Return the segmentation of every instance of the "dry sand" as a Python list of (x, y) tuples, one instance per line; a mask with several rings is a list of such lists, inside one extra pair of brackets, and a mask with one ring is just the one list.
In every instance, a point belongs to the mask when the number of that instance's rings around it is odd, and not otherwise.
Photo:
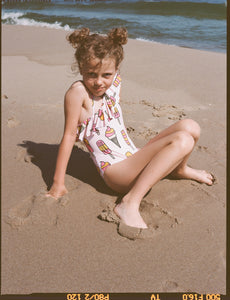
[(112, 206), (118, 196), (105, 186), (83, 146), (78, 144), (73, 150), (66, 176), (66, 183), (69, 195), (57, 202), (43, 197), (44, 190), (51, 185), (58, 147), (63, 131), (63, 96), (69, 85), (79, 77), (73, 74), (70, 67), (73, 60), (73, 48), (65, 41), (66, 31), (41, 28), (2, 25), (2, 209), (2, 294), (112, 292), (118, 293), (141, 292), (189, 292), (226, 294), (226, 180), (226, 55), (147, 42), (130, 40), (125, 49), (125, 59), (120, 70), (123, 79), (122, 102), (125, 123), (136, 145), (140, 147), (158, 132), (182, 118), (194, 118), (202, 127), (202, 135), (189, 161), (193, 167), (209, 170), (217, 176), (217, 183), (211, 187), (187, 180), (161, 180), (142, 201), (141, 211), (147, 223), (157, 228), (154, 238), (133, 241), (118, 235), (116, 224), (99, 220), (97, 216), (105, 209)]

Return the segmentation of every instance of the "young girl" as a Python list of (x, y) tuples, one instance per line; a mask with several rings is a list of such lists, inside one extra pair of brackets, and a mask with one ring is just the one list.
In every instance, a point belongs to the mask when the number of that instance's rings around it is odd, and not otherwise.
[(213, 176), (205, 171), (191, 169), (187, 164), (188, 159), (200, 135), (200, 127), (196, 122), (190, 119), (180, 120), (154, 137), (141, 149), (137, 149), (129, 137), (124, 124), (120, 104), (120, 96), (121, 78), (119, 72), (119, 67), (123, 59), (123, 45), (127, 43), (127, 31), (123, 28), (116, 28), (110, 31), (107, 36), (96, 34), (90, 34), (89, 29), (84, 28), (69, 35), (68, 40), (76, 50), (75, 57), (77, 61), (82, 80), (72, 84), (65, 96), (65, 123), (64, 134), (59, 148), (53, 184), (47, 195), (57, 199), (67, 193), (64, 181), (66, 169), (76, 137), (85, 143), (97, 168), (105, 182), (112, 190), (125, 194), (121, 201), (114, 209), (115, 214), (128, 226), (142, 228), (148, 228), (138, 211), (142, 199), (149, 189), (160, 180), (169, 174), (176, 178), (191, 179), (211, 186), (213, 182)]

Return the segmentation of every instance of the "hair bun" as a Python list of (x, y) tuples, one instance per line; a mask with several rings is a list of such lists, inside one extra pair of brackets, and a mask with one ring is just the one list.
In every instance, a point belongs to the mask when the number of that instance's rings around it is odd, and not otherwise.
[(74, 48), (77, 48), (78, 44), (80, 44), (85, 41), (85, 39), (89, 36), (90, 30), (87, 28), (83, 28), (79, 30), (76, 30), (69, 35), (68, 34), (67, 39)]
[(126, 28), (115, 28), (111, 30), (108, 34), (108, 38), (113, 41), (114, 44), (123, 45), (125, 45), (127, 43), (128, 39), (128, 34)]

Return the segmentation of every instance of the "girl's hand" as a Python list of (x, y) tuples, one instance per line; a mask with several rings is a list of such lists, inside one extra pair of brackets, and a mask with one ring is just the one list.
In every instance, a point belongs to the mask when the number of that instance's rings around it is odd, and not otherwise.
[(63, 196), (68, 193), (68, 192), (64, 184), (61, 185), (56, 183), (53, 183), (52, 187), (51, 188), (46, 195), (46, 197), (51, 197), (57, 199)]

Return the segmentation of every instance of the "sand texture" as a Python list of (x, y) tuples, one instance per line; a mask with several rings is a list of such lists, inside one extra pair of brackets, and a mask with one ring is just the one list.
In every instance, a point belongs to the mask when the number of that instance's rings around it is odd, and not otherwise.
[(157, 133), (180, 119), (192, 118), (200, 124), (202, 131), (201, 137), (188, 163), (195, 168), (205, 169), (215, 174), (217, 181), (212, 187), (189, 180), (162, 180), (146, 195), (141, 204), (141, 214), (153, 232), (149, 237), (135, 239), (137, 233), (129, 232), (131, 239), (121, 236), (127, 228), (120, 227), (110, 214), (118, 196), (105, 185), (93, 164), (85, 147), (79, 143), (74, 147), (69, 163), (66, 176), (67, 196), (55, 201), (44, 196), (45, 190), (51, 186), (58, 148), (62, 136), (64, 123), (63, 100), (65, 92), (71, 84), (81, 76), (72, 73), (73, 50), (65, 39), (66, 31), (42, 28), (2, 25), (2, 244), (2, 294), (112, 292), (118, 293), (139, 292), (189, 292), (226, 294), (226, 180), (226, 55), (147, 42), (130, 40), (125, 47), (125, 59), (120, 70), (123, 81), (121, 98), (125, 123), (131, 138), (139, 148)]

